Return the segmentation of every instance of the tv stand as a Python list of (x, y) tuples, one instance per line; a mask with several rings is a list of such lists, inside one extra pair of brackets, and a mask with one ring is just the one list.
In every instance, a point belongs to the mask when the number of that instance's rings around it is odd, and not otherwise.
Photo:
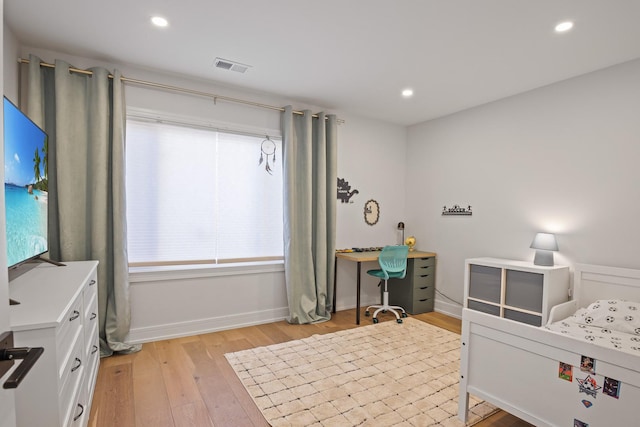
[(28, 376), (15, 391), (16, 427), (87, 427), (100, 363), (99, 334), (97, 261), (75, 261), (62, 268), (42, 263), (9, 284), (9, 296), (22, 304), (9, 307), (9, 323), (14, 335), (14, 347), (44, 347), (44, 352)]
[(38, 256), (34, 258), (33, 257), (33, 261), (38, 261), (52, 264), (58, 266), (66, 266), (66, 264), (56, 261), (46, 258), (40, 257), (42, 256)]

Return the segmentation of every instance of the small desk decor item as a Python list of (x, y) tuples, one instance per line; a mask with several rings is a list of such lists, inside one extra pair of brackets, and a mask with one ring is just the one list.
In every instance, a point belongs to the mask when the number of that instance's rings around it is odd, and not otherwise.
[(274, 165), (276, 160), (275, 154), (276, 150), (276, 144), (271, 140), (269, 136), (266, 136), (266, 139), (262, 141), (261, 146), (261, 155), (259, 161), (260, 166), (263, 162), (266, 155), (266, 161), (265, 170), (270, 174), (272, 174), (272, 170), (269, 163), (269, 156), (273, 156), (272, 159)]
[(446, 204), (443, 208), (442, 215), (462, 215), (471, 216), (472, 214), (472, 210), (470, 205), (469, 204), (467, 208), (463, 208), (456, 204), (449, 208), (447, 208)]
[(373, 226), (378, 222), (380, 214), (379, 205), (377, 201), (371, 199), (365, 203), (364, 210), (364, 219), (367, 224)]
[(409, 246), (409, 251), (411, 252), (415, 250), (416, 240), (417, 239), (413, 236), (410, 236), (406, 238), (404, 242), (405, 245)]
[(350, 199), (355, 195), (359, 193), (358, 189), (351, 190), (351, 185), (350, 187), (349, 182), (342, 178), (337, 178), (337, 199), (344, 203), (354, 203)]

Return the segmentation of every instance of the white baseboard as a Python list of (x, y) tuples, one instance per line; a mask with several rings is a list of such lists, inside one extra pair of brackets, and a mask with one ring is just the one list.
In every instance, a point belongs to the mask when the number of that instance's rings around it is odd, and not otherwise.
[(462, 318), (462, 306), (448, 302), (444, 302), (436, 299), (434, 306), (434, 311), (438, 312), (460, 319)]
[[(285, 320), (289, 314), (288, 306), (275, 309), (208, 318), (176, 323), (144, 327), (132, 328), (127, 342), (135, 344), (195, 335), (256, 325), (275, 322)], [(457, 305), (436, 300), (434, 310), (457, 318), (462, 318), (462, 308)], [(337, 310), (340, 311), (355, 308), (355, 304), (337, 304)], [(376, 304), (380, 301), (361, 301), (361, 308), (372, 304)]]
[(135, 344), (201, 334), (250, 326), (255, 325), (275, 322), (285, 320), (289, 314), (289, 310), (287, 306), (282, 308), (223, 316), (155, 326), (135, 328), (131, 329), (127, 342)]

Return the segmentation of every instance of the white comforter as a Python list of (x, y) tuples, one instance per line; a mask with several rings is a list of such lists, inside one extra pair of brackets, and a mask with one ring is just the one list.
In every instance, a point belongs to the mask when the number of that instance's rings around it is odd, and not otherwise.
[(566, 334), (578, 339), (590, 342), (602, 346), (615, 349), (636, 355), (640, 355), (640, 303), (621, 300), (598, 300), (587, 307), (579, 309), (575, 314), (563, 320), (544, 326), (548, 330), (562, 334)]

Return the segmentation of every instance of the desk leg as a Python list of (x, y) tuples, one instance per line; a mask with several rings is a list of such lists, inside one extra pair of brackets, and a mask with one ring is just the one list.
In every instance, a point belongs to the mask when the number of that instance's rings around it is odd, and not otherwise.
[(356, 298), (357, 302), (356, 309), (356, 324), (360, 326), (360, 297), (361, 291), (360, 293), (361, 287), (361, 263), (359, 260), (357, 263), (357, 294)]
[(333, 294), (332, 313), (336, 313), (336, 302), (337, 276), (337, 255), (334, 260), (334, 273)]

